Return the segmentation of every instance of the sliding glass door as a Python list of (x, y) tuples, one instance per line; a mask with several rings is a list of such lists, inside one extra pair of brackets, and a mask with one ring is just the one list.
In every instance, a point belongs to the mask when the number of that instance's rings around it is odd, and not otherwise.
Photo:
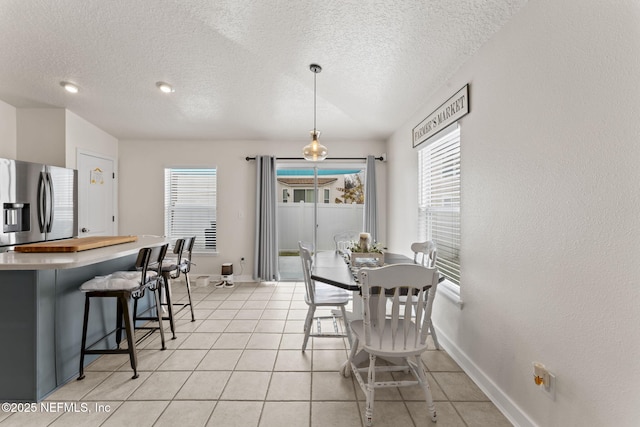
[(323, 162), (319, 164), (279, 162), (277, 172), (278, 212), (279, 265), (281, 280), (303, 281), (298, 249), (298, 241), (313, 242), (317, 251), (334, 249), (333, 235), (341, 232), (353, 230), (358, 231), (363, 229), (364, 188), (364, 163), (341, 163)]

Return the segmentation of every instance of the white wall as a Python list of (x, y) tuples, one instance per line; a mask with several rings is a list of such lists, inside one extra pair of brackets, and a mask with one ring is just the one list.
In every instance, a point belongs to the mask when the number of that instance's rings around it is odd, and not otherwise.
[(77, 168), (77, 150), (98, 154), (103, 157), (110, 158), (116, 160), (118, 156), (118, 140), (114, 137), (72, 112), (67, 110), (65, 115), (66, 137), (66, 161), (67, 167), (73, 168)]
[[(470, 114), (461, 120), (462, 202), (462, 310), (445, 298), (436, 299), (434, 321), (447, 348), (518, 425), (561, 426), (637, 426), (640, 419), (640, 335), (637, 330), (640, 323), (640, 166), (640, 94), (637, 81), (640, 74), (640, 3), (630, 0), (616, 2), (532, 0), (505, 27), (427, 101), (423, 108), (392, 136), (388, 144), (388, 188), (406, 188), (408, 194), (416, 194), (417, 158), (410, 141), (411, 129), (464, 84), (470, 83)], [(389, 193), (389, 243), (392, 250), (407, 252), (416, 235), (416, 204), (396, 190)], [(541, 362), (557, 375), (557, 394), (554, 402), (533, 386), (533, 361)]]
[[(302, 147), (308, 142), (226, 141), (144, 141), (122, 140), (119, 145), (119, 164), (120, 172), (119, 197), (120, 215), (119, 234), (143, 234), (164, 235), (163, 190), (164, 168), (186, 166), (214, 166), (218, 168), (218, 205), (217, 220), (218, 256), (195, 256), (196, 265), (192, 271), (196, 274), (219, 274), (221, 263), (230, 262), (235, 263), (234, 274), (239, 275), (239, 263), (241, 256), (246, 259), (244, 276), (251, 275), (254, 259), (255, 192), (255, 161), (246, 161), (245, 157), (265, 154), (286, 157), (301, 156)], [(324, 140), (332, 157), (362, 157), (368, 154), (381, 155), (385, 146), (384, 142), (333, 142)], [(377, 162), (380, 209), (384, 209), (386, 173), (385, 163)], [(384, 211), (380, 223), (381, 235), (386, 236)]]
[(17, 156), (18, 160), (47, 164), (66, 168), (65, 147), (65, 110), (60, 108), (18, 108), (17, 113)]
[(17, 147), (16, 124), (16, 109), (12, 106), (0, 100), (0, 157), (2, 158), (17, 159)]
[(0, 156), (70, 168), (77, 168), (76, 154), (78, 149), (112, 158), (117, 160), (118, 140), (74, 113), (68, 110), (60, 108), (23, 108), (17, 109), (4, 102), (0, 101), (0, 149), (7, 152), (3, 155), (0, 150)]

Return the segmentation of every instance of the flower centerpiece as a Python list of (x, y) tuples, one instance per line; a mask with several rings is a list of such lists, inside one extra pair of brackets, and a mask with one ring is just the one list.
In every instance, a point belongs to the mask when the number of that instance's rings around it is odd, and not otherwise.
[(350, 244), (349, 248), (351, 263), (352, 265), (361, 264), (382, 266), (384, 263), (384, 254), (382, 251), (382, 245), (377, 242), (371, 243), (371, 238), (369, 233), (360, 233), (360, 237), (359, 241), (355, 241)]

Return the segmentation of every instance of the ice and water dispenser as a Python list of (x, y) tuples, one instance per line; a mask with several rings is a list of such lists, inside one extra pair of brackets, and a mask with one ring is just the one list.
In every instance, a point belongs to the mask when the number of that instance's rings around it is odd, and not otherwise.
[(30, 203), (3, 203), (3, 225), (2, 229), (4, 233), (28, 231), (30, 230)]

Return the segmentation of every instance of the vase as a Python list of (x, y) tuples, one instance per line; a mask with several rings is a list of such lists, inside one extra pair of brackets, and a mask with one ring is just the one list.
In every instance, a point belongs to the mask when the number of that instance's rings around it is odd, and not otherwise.
[(360, 240), (359, 245), (362, 253), (368, 253), (370, 248), (370, 244), (371, 238), (369, 233), (360, 233)]

